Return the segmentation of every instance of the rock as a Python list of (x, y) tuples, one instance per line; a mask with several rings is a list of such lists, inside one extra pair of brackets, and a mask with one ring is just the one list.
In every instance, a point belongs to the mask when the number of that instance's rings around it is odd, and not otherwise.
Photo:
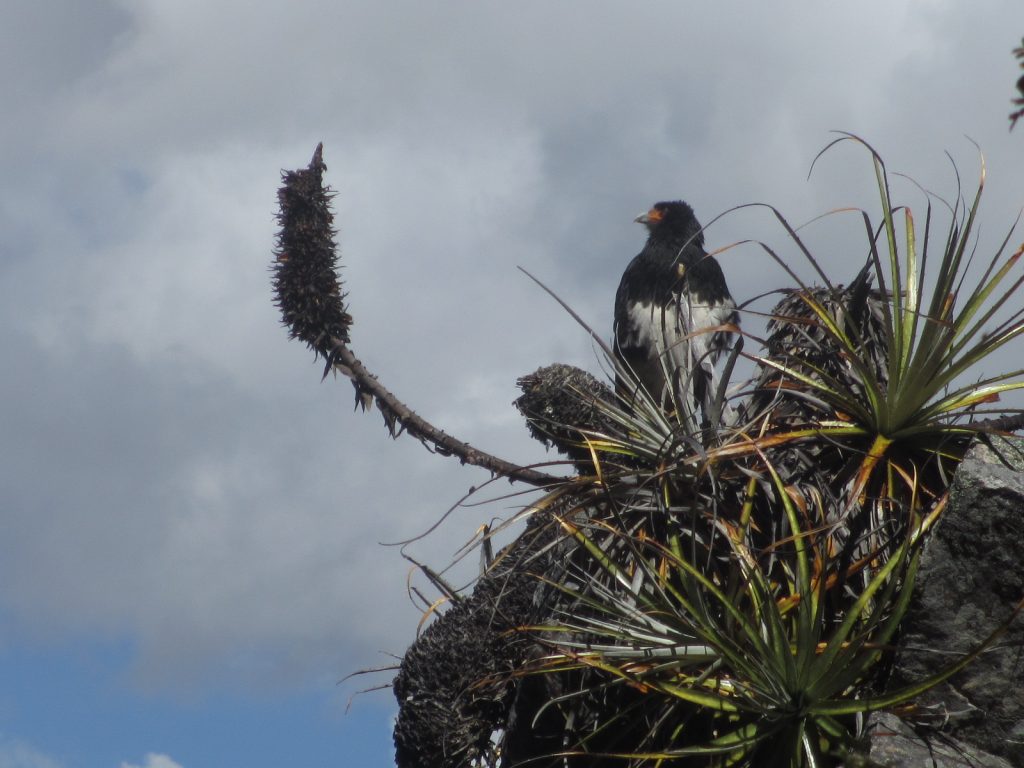
[(982, 644), (996, 630), (1010, 621), (1009, 627), (988, 650), (952, 678), (921, 697), (922, 712), (929, 714), (936, 727), (955, 739), (1000, 756), (1017, 768), (1024, 766), (1024, 615), (1013, 618), (1015, 609), (1024, 597), (1024, 440), (992, 438), (991, 447), (980, 443), (971, 448), (959, 468), (951, 488), (950, 502), (923, 553), (913, 602), (903, 624), (894, 687), (933, 675)]
[[(880, 765), (889, 768), (1012, 768), (1012, 764), (1006, 760), (984, 752), (955, 740), (933, 735), (930, 739), (922, 738), (907, 724), (894, 715), (887, 713), (873, 713), (869, 719), (867, 729), (870, 740), (869, 764)], [(848, 761), (847, 765), (857, 765), (857, 761)]]

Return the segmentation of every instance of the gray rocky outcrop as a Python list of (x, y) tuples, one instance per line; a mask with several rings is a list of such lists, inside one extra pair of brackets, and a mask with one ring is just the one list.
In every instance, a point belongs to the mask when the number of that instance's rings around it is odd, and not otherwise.
[(925, 679), (982, 645), (998, 629), (1010, 623), (989, 649), (963, 670), (922, 697), (915, 730), (891, 715), (872, 716), (870, 760), (893, 768), (973, 766), (999, 768), (1024, 766), (1024, 617), (1013, 613), (1024, 596), (1024, 440), (996, 438), (973, 446), (960, 466), (951, 489), (950, 501), (923, 554), (912, 606), (904, 622), (894, 686)]

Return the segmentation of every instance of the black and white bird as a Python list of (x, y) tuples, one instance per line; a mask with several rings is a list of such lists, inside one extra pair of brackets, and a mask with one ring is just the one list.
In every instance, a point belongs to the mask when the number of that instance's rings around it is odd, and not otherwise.
[(618, 376), (619, 393), (628, 403), (636, 399), (638, 386), (642, 386), (653, 400), (669, 410), (683, 407), (703, 421), (709, 417), (709, 405), (715, 393), (715, 364), (722, 352), (731, 346), (739, 319), (720, 264), (704, 250), (704, 235), (691, 207), (683, 201), (658, 202), (646, 213), (634, 219), (650, 231), (644, 248), (625, 269), (616, 295), (614, 318), (614, 348), (619, 361), (633, 376)]

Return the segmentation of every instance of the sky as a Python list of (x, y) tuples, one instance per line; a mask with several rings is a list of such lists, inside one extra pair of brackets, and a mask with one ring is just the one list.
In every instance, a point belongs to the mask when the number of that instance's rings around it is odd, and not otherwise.
[[(410, 439), (389, 440), (378, 414), (354, 412), (350, 384), (327, 378), (301, 343), (289, 342), (272, 303), (269, 273), (280, 171), (305, 166), (320, 140), (333, 189), (354, 351), (401, 399), (440, 427), (480, 447), (524, 464), (555, 458), (530, 439), (512, 403), (516, 378), (556, 360), (602, 371), (589, 335), (516, 267), (535, 274), (605, 337), (620, 273), (644, 240), (633, 218), (657, 200), (683, 198), (694, 206), (712, 249), (753, 238), (772, 242), (806, 280), (813, 276), (768, 210), (743, 203), (772, 203), (795, 225), (842, 206), (876, 207), (869, 156), (851, 143), (831, 149), (808, 176), (813, 159), (842, 129), (876, 146), (890, 167), (947, 199), (956, 196), (955, 163), (969, 191), (979, 175), (981, 146), (987, 171), (978, 253), (992, 254), (1024, 204), (1024, 130), (1007, 131), (1024, 11), (1019, 0), (830, 3), (536, 2), (289, 0), (4, 0), (0, 22), (0, 350), (0, 768), (180, 768), (393, 765), (391, 671), (345, 679), (358, 670), (392, 665), (414, 638), (423, 609), (409, 598), (410, 583), (431, 594), (407, 557), (443, 568), (484, 523), (512, 516), (523, 500), (496, 483), (421, 538), (486, 473), (434, 455)], [(852, 278), (865, 257), (863, 227), (853, 216), (832, 216), (801, 231), (838, 282)], [(734, 296), (742, 301), (793, 282), (756, 246), (737, 246), (719, 254)], [(895, 196), (923, 213), (924, 197), (912, 183), (894, 179)], [(455, 582), (473, 577), (474, 554), (450, 572)]]

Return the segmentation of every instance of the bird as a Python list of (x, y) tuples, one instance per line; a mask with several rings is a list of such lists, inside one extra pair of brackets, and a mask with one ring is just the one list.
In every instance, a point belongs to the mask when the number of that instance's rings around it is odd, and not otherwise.
[(622, 276), (615, 296), (613, 350), (618, 361), (617, 390), (627, 405), (635, 402), (640, 386), (665, 410), (678, 412), (681, 406), (705, 425), (710, 418), (710, 406), (715, 394), (715, 362), (734, 342), (740, 319), (720, 264), (705, 251), (703, 230), (689, 204), (679, 200), (657, 203), (634, 220), (647, 228), (649, 234), (642, 251), (631, 260)]

